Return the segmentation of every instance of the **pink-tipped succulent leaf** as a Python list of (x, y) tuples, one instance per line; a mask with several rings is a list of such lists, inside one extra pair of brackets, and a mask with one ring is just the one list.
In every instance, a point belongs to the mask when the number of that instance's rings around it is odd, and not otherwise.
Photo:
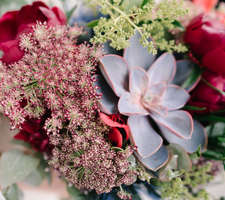
[[(182, 108), (187, 102), (190, 96), (186, 90), (172, 83), (174, 77), (179, 78), (176, 74), (176, 62), (174, 56), (168, 53), (163, 54), (153, 63), (155, 57), (147, 52), (147, 49), (142, 47), (139, 42), (140, 36), (137, 34), (130, 39), (131, 46), (125, 50), (124, 57), (113, 55), (106, 55), (101, 58), (101, 70), (103, 75), (115, 93), (119, 98), (118, 105), (118, 109), (120, 113), (129, 117), (128, 122), (131, 133), (131, 141), (137, 148), (137, 157), (146, 167), (152, 170), (156, 170), (165, 164), (168, 160), (168, 153), (165, 147), (162, 146), (162, 139), (155, 131), (152, 127), (149, 121), (149, 116), (156, 122), (165, 138), (170, 142), (182, 145), (187, 152), (193, 152), (197, 149), (199, 145), (204, 146), (206, 142), (203, 128), (197, 122), (193, 123), (193, 119), (189, 113), (178, 109)], [(179, 61), (184, 67), (179, 67), (178, 74), (182, 75), (182, 70), (188, 71), (188, 61)], [(178, 81), (174, 81), (180, 83), (188, 77), (183, 77)], [(145, 66), (149, 64), (149, 69)]]

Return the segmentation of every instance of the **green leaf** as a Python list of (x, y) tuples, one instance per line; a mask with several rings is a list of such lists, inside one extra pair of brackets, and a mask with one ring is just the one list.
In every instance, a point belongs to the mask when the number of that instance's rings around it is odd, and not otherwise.
[(94, 20), (88, 23), (87, 26), (87, 27), (92, 28), (93, 28), (98, 25), (99, 21), (99, 19), (95, 20)]
[(41, 172), (37, 169), (38, 170), (36, 170), (32, 172), (25, 178), (24, 182), (27, 184), (34, 186), (39, 186), (42, 182), (44, 178)]
[(194, 84), (198, 79), (201, 75), (203, 71), (201, 68), (196, 65), (195, 66), (194, 68), (190, 74), (190, 75), (186, 81), (184, 82), (182, 86), (183, 88), (187, 88), (193, 85), (194, 85)]
[(0, 161), (0, 183), (1, 187), (5, 188), (17, 182), (23, 181), (38, 165), (40, 161), (40, 160), (30, 155), (26, 155), (22, 152), (18, 150), (11, 150), (11, 151), (3, 153), (1, 158)]
[(67, 191), (71, 198), (71, 200), (85, 200), (86, 199), (84, 195), (85, 194), (83, 194), (77, 189), (73, 186), (70, 187), (68, 184), (67, 189)]
[(143, 0), (142, 4), (141, 5), (142, 8), (151, 1), (149, 0)]
[[(3, 195), (4, 196), (6, 200), (22, 200), (23, 198), (23, 194), (21, 190), (20, 192), (20, 190), (16, 184), (13, 184), (2, 191)], [(0, 198), (1, 200), (1, 195)]]
[(66, 13), (67, 19), (68, 23), (69, 22), (73, 14), (77, 7), (77, 5), (74, 5), (71, 10), (70, 10)]
[(216, 160), (220, 160), (225, 161), (225, 156), (221, 153), (209, 150), (207, 150), (207, 151), (203, 153), (203, 155), (204, 157)]
[(188, 106), (184, 106), (183, 108), (184, 110), (197, 111), (203, 111), (207, 109), (206, 107), (202, 107), (190, 106), (186, 105)]
[(31, 145), (28, 143), (24, 141), (20, 140), (13, 139), (12, 141), (11, 139), (11, 143), (17, 145), (27, 148), (31, 149)]
[(199, 159), (201, 156), (201, 147), (199, 144), (198, 150), (197, 148), (196, 152), (192, 153), (190, 156), (190, 157), (192, 160)]
[(200, 115), (196, 115), (195, 118), (200, 121), (213, 122), (224, 122), (225, 124), (225, 117), (218, 116), (214, 115), (203, 115), (205, 116)]
[(182, 31), (184, 31), (184, 27), (183, 26), (179, 21), (175, 20), (172, 24), (177, 28), (178, 28)]
[(179, 145), (177, 144), (172, 144), (172, 143), (168, 146), (169, 150), (171, 150), (173, 154), (173, 155), (177, 155), (178, 157), (177, 163), (178, 165), (178, 169), (190, 170), (192, 166), (192, 163), (190, 158), (186, 151)]

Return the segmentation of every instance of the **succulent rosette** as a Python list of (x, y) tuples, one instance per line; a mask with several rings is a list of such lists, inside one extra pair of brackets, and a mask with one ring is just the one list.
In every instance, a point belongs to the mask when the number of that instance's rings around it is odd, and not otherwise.
[[(200, 145), (203, 150), (206, 144), (206, 136), (203, 126), (196, 121), (194, 121), (189, 113), (180, 109), (188, 102), (190, 96), (186, 90), (174, 84), (174, 82), (181, 83), (185, 77), (180, 77), (180, 81), (176, 77), (176, 61), (172, 54), (168, 53), (163, 54), (158, 58), (148, 52), (139, 42), (140, 37), (138, 33), (130, 39), (130, 46), (124, 52), (123, 57), (116, 55), (105, 55), (100, 59), (101, 63), (100, 69), (106, 81), (112, 90), (107, 89), (100, 76), (99, 81), (100, 90), (104, 94), (101, 101), (102, 111), (108, 114), (119, 113), (128, 117), (128, 123), (131, 133), (131, 141), (137, 148), (136, 156), (147, 168), (155, 171), (167, 163), (169, 157), (169, 153), (163, 144), (163, 140), (159, 133), (170, 143), (180, 144), (188, 153), (192, 153), (196, 151)], [(183, 70), (187, 70), (187, 61), (184, 60), (179, 62), (178, 74)], [(151, 119), (155, 122), (159, 129), (158, 133), (151, 124)]]

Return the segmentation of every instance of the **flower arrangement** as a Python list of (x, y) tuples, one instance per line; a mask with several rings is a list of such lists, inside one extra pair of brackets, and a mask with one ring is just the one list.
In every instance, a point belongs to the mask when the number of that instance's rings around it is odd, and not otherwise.
[[(105, 0), (95, 1), (85, 1), (85, 6), (96, 9), (97, 14), (94, 20), (84, 23), (82, 15), (82, 27), (77, 18), (71, 19), (74, 11), (79, 18), (79, 13), (73, 8), (65, 13), (58, 7), (49, 8), (44, 2), (36, 1), (32, 4), (23, 6), (20, 10), (7, 12), (0, 18), (0, 49), (2, 53), (0, 60), (0, 110), (10, 121), (10, 129), (18, 131), (13, 137), (13, 143), (23, 145), (23, 149), (14, 149), (0, 154), (0, 187), (5, 200), (21, 200), (21, 194), (17, 183), (25, 181), (35, 182), (37, 177), (49, 179), (54, 170), (66, 185), (71, 199), (143, 199), (141, 193), (148, 191), (148, 195), (155, 199), (199, 200), (211, 198), (210, 194), (201, 187), (213, 180), (225, 167), (225, 117), (225, 73), (223, 64), (224, 57), (225, 25), (223, 19), (224, 12), (215, 9), (215, 1), (197, 1), (189, 2), (178, 0), (163, 0), (158, 2), (153, 0)], [(199, 10), (200, 15), (186, 17), (188, 11)]]

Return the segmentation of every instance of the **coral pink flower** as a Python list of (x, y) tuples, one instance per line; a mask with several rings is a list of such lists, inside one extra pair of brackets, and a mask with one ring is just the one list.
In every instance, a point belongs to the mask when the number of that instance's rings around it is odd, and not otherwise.
[(11, 11), (4, 14), (0, 19), (0, 48), (4, 53), (4, 54), (1, 60), (6, 63), (10, 64), (19, 60), (23, 57), (24, 52), (20, 50), (19, 45), (19, 38), (22, 33), (31, 31), (33, 25), (35, 25), (37, 21), (43, 22), (47, 22), (48, 25), (53, 26), (58, 25), (62, 25), (66, 24), (66, 17), (64, 13), (57, 7), (50, 8), (41, 1), (36, 1), (31, 5), (27, 5), (23, 7), (17, 11)]
[(205, 12), (210, 12), (216, 5), (218, 1), (219, 0), (193, 0), (193, 3), (197, 5), (195, 6), (200, 6), (204, 11)]

